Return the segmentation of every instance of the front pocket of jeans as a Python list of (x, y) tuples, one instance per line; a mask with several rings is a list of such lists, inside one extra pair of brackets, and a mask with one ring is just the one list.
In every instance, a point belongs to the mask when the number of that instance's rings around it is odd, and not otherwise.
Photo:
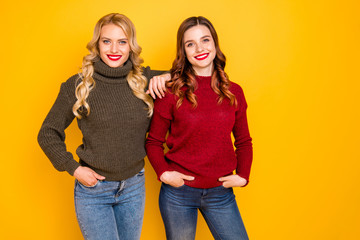
[(172, 185), (166, 184), (170, 187), (176, 189), (181, 189), (185, 187), (187, 185), (184, 184), (178, 187), (170, 186)]
[(138, 172), (137, 176), (141, 177), (142, 176), (145, 174), (145, 169), (144, 168), (139, 172)]
[(92, 189), (96, 187), (99, 183), (99, 179), (95, 184), (91, 186), (87, 186), (83, 184), (79, 181), (77, 181), (80, 186), (88, 189)]

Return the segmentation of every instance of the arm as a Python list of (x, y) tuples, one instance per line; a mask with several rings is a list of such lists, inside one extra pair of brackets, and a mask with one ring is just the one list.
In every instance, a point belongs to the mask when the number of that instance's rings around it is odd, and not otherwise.
[(252, 162), (253, 156), (252, 139), (250, 136), (248, 125), (246, 112), (247, 104), (242, 89), (240, 95), (237, 99), (238, 99), (239, 108), (235, 115), (235, 123), (233, 129), (233, 133), (235, 140), (234, 144), (236, 149), (235, 151), (237, 159), (237, 163), (236, 174), (241, 177), (247, 180), (246, 185), (248, 184)]
[(87, 186), (95, 185), (98, 179), (102, 180), (106, 178), (102, 176), (91, 169), (87, 167), (83, 167), (74, 159), (72, 154), (67, 151), (65, 143), (65, 130), (71, 123), (75, 117), (72, 111), (72, 103), (68, 96), (66, 89), (66, 83), (63, 83), (58, 96), (55, 102), (43, 123), (38, 135), (38, 141), (40, 146), (55, 168), (59, 171), (66, 171), (78, 179), (83, 184)]
[(171, 98), (173, 98), (173, 94), (168, 94), (164, 99), (155, 101), (154, 115), (152, 119), (149, 134), (146, 143), (146, 149), (148, 158), (154, 169), (158, 177), (158, 180), (175, 187), (183, 186), (185, 180), (193, 180), (194, 177), (185, 175), (176, 171), (173, 171), (164, 156), (164, 146), (166, 134), (170, 128), (172, 119), (173, 119), (172, 112)]
[(234, 144), (236, 149), (235, 151), (237, 162), (236, 174), (220, 178), (219, 181), (222, 181), (225, 187), (242, 187), (248, 185), (249, 178), (252, 162), (253, 157), (252, 140), (249, 132), (246, 113), (247, 106), (245, 98), (242, 90), (239, 86), (239, 92), (236, 94), (238, 103), (238, 107), (235, 113), (235, 122), (234, 126), (232, 130), (235, 140)]
[(59, 171), (67, 171), (71, 175), (73, 175), (75, 170), (81, 165), (78, 162), (74, 160), (73, 155), (67, 151), (65, 143), (65, 130), (71, 123), (75, 117), (72, 111), (72, 105), (67, 95), (65, 84), (63, 83), (57, 98), (55, 102), (43, 123), (38, 135), (38, 141), (40, 146), (46, 155), (50, 160), (55, 168)]
[(155, 100), (155, 106), (154, 113), (151, 121), (150, 130), (146, 142), (146, 150), (148, 158), (155, 171), (157, 175), (159, 180), (161, 175), (166, 171), (170, 171), (171, 168), (166, 160), (164, 156), (164, 148), (163, 144), (165, 143), (166, 139), (165, 139), (167, 131), (169, 130), (170, 124), (170, 120), (160, 115), (158, 111), (158, 105), (159, 100)]

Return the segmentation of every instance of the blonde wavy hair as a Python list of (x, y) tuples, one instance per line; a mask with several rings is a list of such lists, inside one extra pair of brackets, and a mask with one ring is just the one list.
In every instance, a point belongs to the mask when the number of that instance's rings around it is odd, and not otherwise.
[(93, 60), (100, 55), (99, 52), (99, 44), (100, 34), (102, 27), (109, 24), (113, 24), (120, 27), (127, 36), (130, 47), (130, 52), (129, 57), (133, 67), (127, 77), (127, 81), (135, 96), (145, 102), (147, 106), (148, 116), (150, 117), (153, 112), (153, 101), (151, 97), (145, 93), (145, 88), (147, 84), (147, 79), (142, 74), (142, 66), (143, 60), (140, 56), (142, 49), (138, 44), (136, 38), (136, 32), (135, 27), (131, 20), (124, 15), (117, 13), (113, 13), (106, 15), (99, 20), (95, 26), (93, 37), (87, 45), (87, 49), (91, 53), (83, 57), (82, 70), (79, 76), (75, 93), (77, 100), (73, 106), (73, 114), (79, 119), (81, 119), (83, 115), (88, 116), (90, 113), (90, 107), (86, 100), (88, 97), (90, 92), (95, 86), (95, 81), (92, 76), (94, 72)]

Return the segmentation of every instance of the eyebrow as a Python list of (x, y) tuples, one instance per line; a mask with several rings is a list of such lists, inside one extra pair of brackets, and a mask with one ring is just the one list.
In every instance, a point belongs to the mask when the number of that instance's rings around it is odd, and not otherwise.
[[(210, 35), (206, 35), (200, 38), (201, 39), (202, 39), (210, 37)], [(195, 41), (193, 40), (189, 40), (183, 43), (186, 44), (189, 42)]]
[[(111, 40), (111, 38), (105, 37), (101, 37), (101, 39), (106, 39)], [(119, 40), (129, 40), (126, 38), (119, 38), (121, 39), (116, 39)]]

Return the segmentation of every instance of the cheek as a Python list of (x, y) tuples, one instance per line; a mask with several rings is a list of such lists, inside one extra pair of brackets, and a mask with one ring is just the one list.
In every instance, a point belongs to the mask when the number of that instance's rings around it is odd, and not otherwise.
[(211, 52), (211, 56), (213, 59), (212, 60), (215, 58), (216, 54), (216, 49), (214, 44), (211, 44), (209, 47), (209, 51)]
[(99, 51), (100, 55), (104, 54), (106, 51), (107, 50), (105, 45), (100, 44), (99, 47)]
[(215, 47), (214, 42), (209, 42), (211, 43), (207, 44), (207, 49), (212, 51), (216, 51)]
[(130, 46), (123, 46), (121, 49), (122, 53), (125, 55), (129, 55), (130, 53)]
[(192, 53), (190, 49), (185, 49), (185, 54), (186, 58), (190, 61), (191, 59)]

